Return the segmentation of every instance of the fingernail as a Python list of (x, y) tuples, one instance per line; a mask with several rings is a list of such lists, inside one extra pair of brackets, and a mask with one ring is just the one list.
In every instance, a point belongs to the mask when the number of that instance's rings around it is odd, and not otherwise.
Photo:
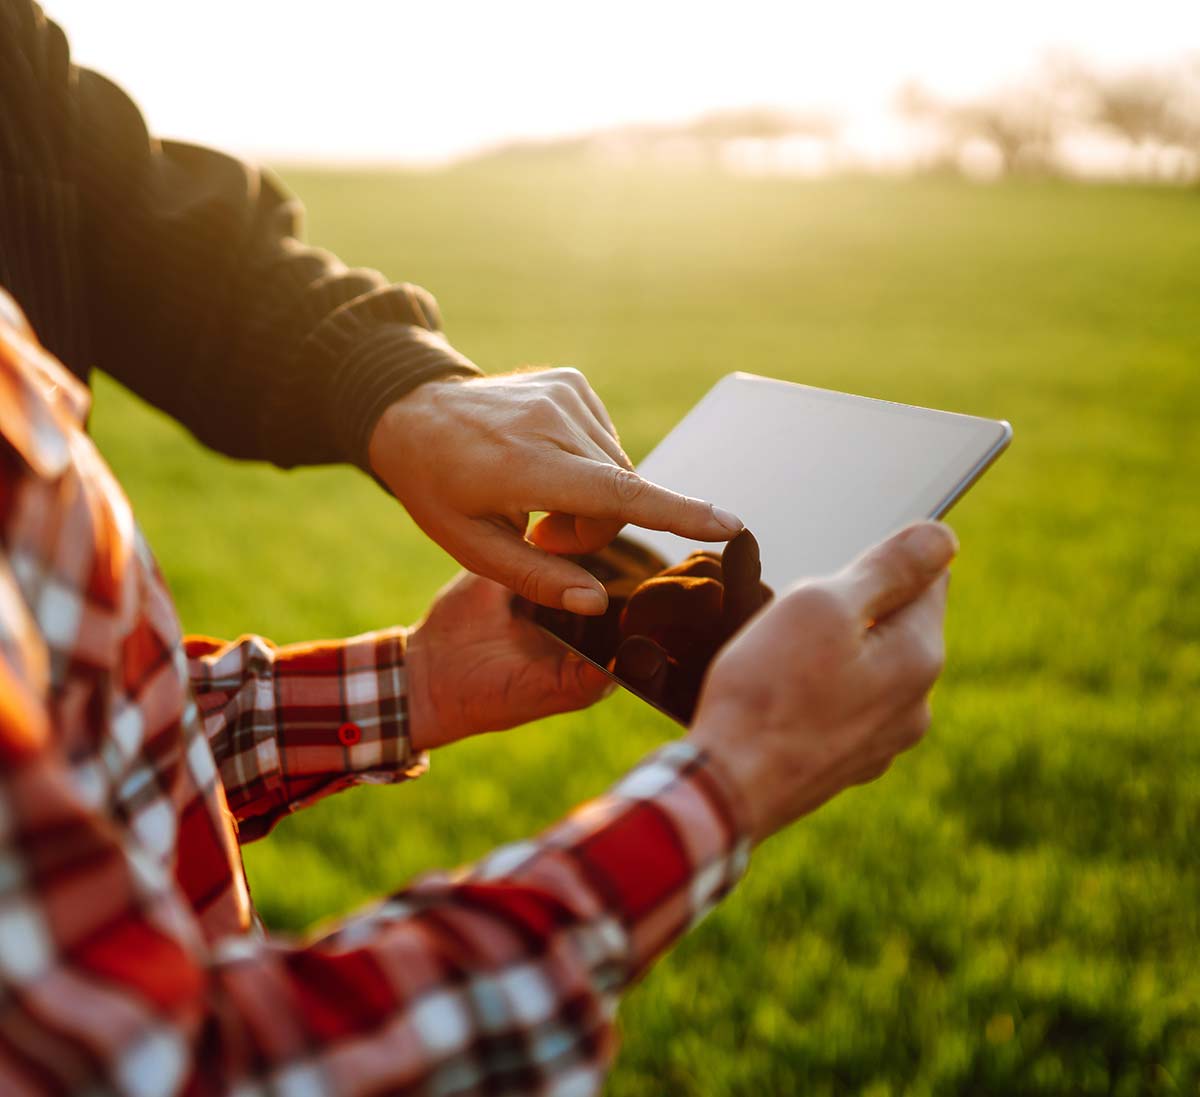
[(593, 588), (576, 588), (568, 588), (562, 595), (562, 607), (570, 612), (586, 615), (598, 615), (603, 613), (607, 606), (607, 598), (603, 593)]
[(617, 684), (615, 681), (611, 681), (604, 686), (600, 695), (601, 699), (604, 699), (612, 695), (617, 690)]
[(947, 566), (957, 553), (959, 547), (956, 536), (945, 525), (929, 523), (917, 527), (909, 534), (908, 541), (909, 545), (927, 572), (935, 574)]
[(744, 528), (744, 523), (733, 513), (717, 506), (711, 504), (711, 510), (714, 517), (719, 524), (732, 533), (736, 533)]

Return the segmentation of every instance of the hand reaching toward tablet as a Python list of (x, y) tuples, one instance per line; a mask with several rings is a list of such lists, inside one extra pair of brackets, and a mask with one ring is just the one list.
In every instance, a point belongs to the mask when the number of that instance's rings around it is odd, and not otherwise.
[(949, 565), (957, 550), (957, 540), (946, 526), (928, 521), (910, 527), (871, 550), (835, 576), (803, 583), (778, 597), (719, 653), (704, 685), (690, 738), (705, 750), (738, 790), (751, 820), (754, 841), (760, 841), (853, 784), (868, 782), (885, 772), (895, 755), (917, 743), (931, 722), (927, 696), (943, 667), (943, 628)]
[[(463, 380), (430, 381), (391, 405), (376, 424), (369, 447), (372, 469), (404, 505), (415, 522), (463, 566), (502, 583), (534, 603), (594, 616), (606, 609), (607, 597), (602, 583), (561, 554), (588, 553), (608, 544), (626, 522), (702, 541), (726, 541), (742, 528), (739, 519), (701, 500), (685, 497), (639, 477), (622, 449), (605, 407), (578, 370), (564, 368)], [(550, 513), (525, 538), (529, 514), (540, 510)]]

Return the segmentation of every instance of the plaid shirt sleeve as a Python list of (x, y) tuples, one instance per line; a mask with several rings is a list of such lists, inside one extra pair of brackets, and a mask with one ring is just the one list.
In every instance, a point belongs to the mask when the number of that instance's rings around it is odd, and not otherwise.
[[(418, 776), (427, 770), (427, 756), (413, 751), (408, 732), (404, 658), (406, 631), (398, 628), (365, 634), (348, 640), (277, 647), (259, 636), (246, 636), (229, 645), (203, 636), (185, 639), (191, 683), (231, 810), (239, 823), (239, 837), (242, 842), (264, 836), (282, 816), (357, 783), (394, 783)], [(329, 735), (329, 728), (338, 728), (336, 740)]]
[[(655, 753), (608, 793), (581, 808), (538, 838), (501, 849), (468, 871), (423, 880), (308, 943), (241, 934), (206, 942), (168, 867), (138, 852), (72, 782), (40, 693), (45, 651), (17, 614), (0, 643), (0, 834), (4, 871), (0, 881), (0, 1091), (9, 1094), (334, 1094), (513, 1092), (575, 1097), (598, 1092), (615, 1047), (612, 1022), (619, 993), (732, 886), (745, 865), (747, 845), (734, 802), (706, 757), (682, 741)], [(16, 604), (3, 590), (2, 612)]]
[(174, 609), (123, 497), (80, 428), (86, 395), (18, 331), (4, 329), (5, 298), (0, 294), (0, 575), (0, 1092), (9, 1095), (377, 1097), (382, 1094), (524, 1093), (574, 1097), (598, 1091), (614, 1048), (612, 1019), (619, 993), (735, 883), (747, 859), (744, 819), (712, 762), (685, 742), (670, 745), (540, 837), (502, 849), (464, 872), (428, 877), (308, 941), (265, 936), (252, 919), (214, 750), (246, 820), (262, 828), (293, 806), (367, 773), (391, 780), (405, 769), (403, 634), (382, 633), (346, 642), (277, 649), (253, 637), (229, 646), (198, 640), (185, 652)]

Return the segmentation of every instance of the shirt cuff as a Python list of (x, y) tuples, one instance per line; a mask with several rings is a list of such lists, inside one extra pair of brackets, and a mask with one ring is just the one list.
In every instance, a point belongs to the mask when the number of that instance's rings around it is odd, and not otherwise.
[[(212, 667), (203, 668), (202, 640), (192, 639), (188, 652), (199, 668), (192, 679), (231, 809), (238, 821), (240, 841), (249, 841), (267, 834), (280, 818), (354, 784), (393, 784), (420, 776), (428, 767), (427, 755), (414, 751), (409, 737), (405, 653), (406, 631), (397, 627), (338, 641), (292, 645), (275, 650), (257, 638), (247, 638), (217, 655)], [(196, 681), (199, 670), (206, 670), (207, 681)]]
[[(620, 829), (588, 850), (594, 868), (609, 875), (614, 894), (620, 896), (628, 932), (629, 953), (626, 982), (640, 978), (652, 963), (682, 936), (700, 922), (740, 880), (748, 867), (751, 846), (749, 825), (735, 795), (709, 756), (684, 739), (663, 747), (616, 786), (609, 795), (625, 803), (627, 813), (643, 818), (654, 812), (662, 823), (653, 838), (650, 829), (633, 843), (626, 843)], [(668, 844), (677, 844), (676, 858), (687, 867), (686, 877), (671, 877)], [(606, 864), (601, 851), (608, 845)]]
[(390, 323), (377, 328), (355, 345), (342, 362), (333, 383), (334, 426), (337, 444), (350, 460), (371, 475), (368, 451), (371, 435), (377, 422), (388, 407), (420, 385), (439, 378), (480, 376), (481, 371), (452, 347), (441, 333), (413, 325)]
[(409, 284), (374, 287), (334, 309), (305, 341), (300, 372), (326, 378), (326, 419), (333, 451), (371, 474), (367, 449), (374, 426), (386, 408), (419, 385), (444, 376), (479, 376), (481, 371), (451, 346), (441, 331), (441, 317), (434, 297), (423, 289)]

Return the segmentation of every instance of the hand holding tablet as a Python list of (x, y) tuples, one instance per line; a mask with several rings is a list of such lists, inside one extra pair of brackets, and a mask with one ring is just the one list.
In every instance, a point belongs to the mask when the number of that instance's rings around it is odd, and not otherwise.
[[(685, 495), (708, 500), (739, 515), (758, 540), (762, 582), (779, 593), (802, 578), (837, 572), (865, 550), (914, 520), (942, 517), (1008, 445), (1013, 432), (1006, 422), (897, 404), (739, 373), (727, 376), (711, 389), (637, 469), (644, 478)], [(606, 584), (611, 604), (603, 618), (582, 618), (562, 611), (536, 610), (538, 622), (627, 687), (686, 724), (705, 668), (689, 665), (686, 676), (695, 683), (690, 691), (646, 688), (656, 675), (654, 650), (645, 647), (617, 662), (619, 644), (646, 633), (632, 618), (645, 615), (647, 579), (660, 588), (687, 558), (705, 553), (717, 567), (712, 546), (657, 531), (630, 528), (601, 553), (575, 558)], [(680, 619), (658, 625), (678, 643), (654, 642), (670, 656), (684, 649), (693, 663), (714, 637), (727, 638), (719, 622), (730, 620), (714, 575), (705, 583), (674, 578), (673, 590), (656, 591), (660, 619), (672, 598)]]

